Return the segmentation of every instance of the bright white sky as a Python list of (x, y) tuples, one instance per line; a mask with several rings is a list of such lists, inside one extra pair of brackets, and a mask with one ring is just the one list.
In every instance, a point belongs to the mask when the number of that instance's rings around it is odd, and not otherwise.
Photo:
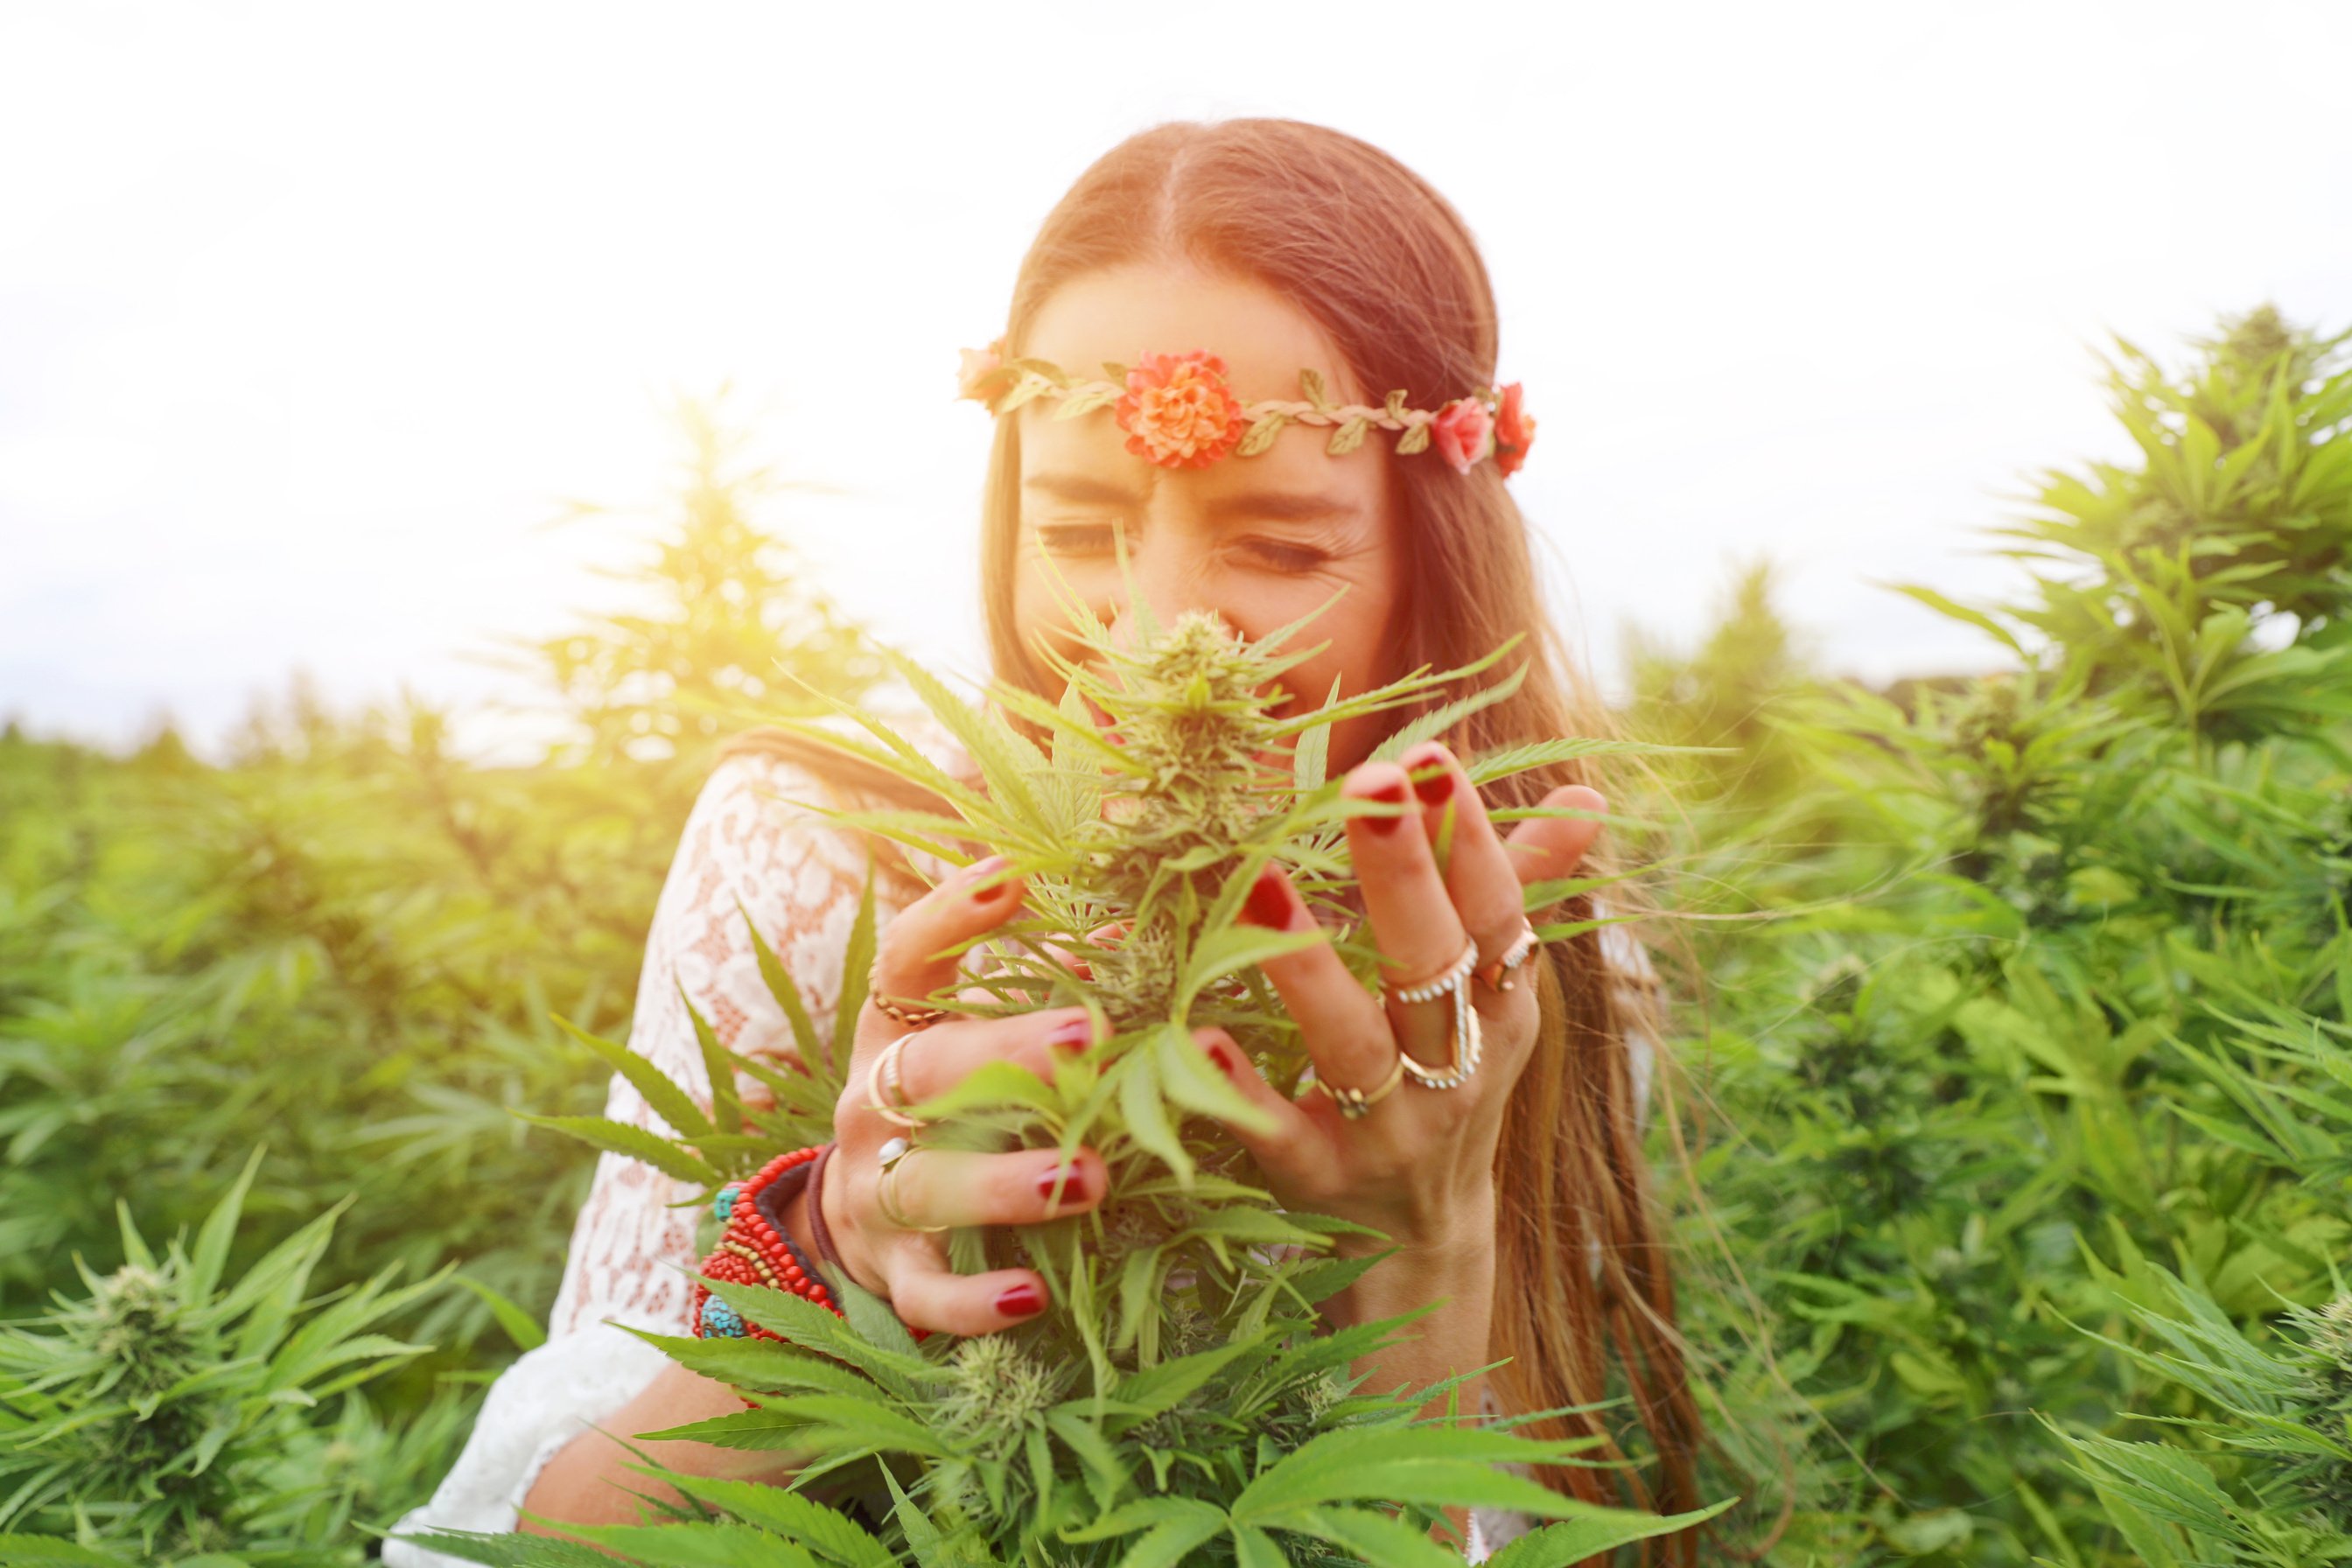
[(1564, 615), (1605, 670), (1627, 621), (1680, 636), (1701, 628), (1735, 558), (1768, 553), (1788, 568), (1784, 602), (1833, 666), (1874, 677), (1981, 665), (1979, 643), (1873, 584), (1921, 579), (1964, 596), (2007, 580), (1972, 531), (1998, 521), (2031, 469), (2117, 453), (2090, 353), (2112, 330), (2161, 350), (2264, 298), (2322, 327), (2352, 325), (2352, 226), (2337, 62), (2352, 58), (2352, 7), (2340, 4), (1916, 5), (260, 5), (169, 3), (0, 8), (0, 709), (45, 731), (128, 739), (168, 709), (206, 738), (300, 665), (343, 700), (415, 690), (469, 701), (499, 687), (468, 655), (611, 598), (588, 567), (627, 558), (625, 532), (545, 525), (563, 495), (625, 501), (651, 491), (672, 451), (657, 403), (727, 381), (786, 470), (841, 492), (794, 502), (793, 532), (836, 595), (894, 638), (961, 668), (978, 664), (971, 548), (986, 416), (950, 399), (955, 349), (993, 336), (1026, 239), (1070, 178), (1122, 134), (1165, 118), (1272, 111), (1330, 122), (1385, 145), (1445, 190), (1480, 234), (1503, 300), (1505, 379), (1525, 380), (1544, 436), (1517, 490), (1549, 544)]

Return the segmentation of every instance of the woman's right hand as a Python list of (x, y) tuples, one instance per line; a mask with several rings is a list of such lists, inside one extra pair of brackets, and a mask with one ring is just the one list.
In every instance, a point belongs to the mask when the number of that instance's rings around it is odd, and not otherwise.
[[(886, 1215), (879, 1200), (880, 1149), (894, 1137), (914, 1136), (870, 1109), (869, 1080), (875, 1058), (909, 1030), (883, 1014), (869, 998), (860, 1016), (846, 1087), (835, 1108), (835, 1155), (825, 1162), (824, 1190), (814, 1195), (843, 1262), (857, 1284), (885, 1299), (909, 1327), (967, 1336), (994, 1331), (1033, 1318), (1047, 1306), (1045, 1281), (1034, 1269), (1010, 1268), (961, 1277), (950, 1269), (943, 1232), (908, 1228)], [(891, 1177), (891, 1198), (898, 1218), (917, 1226), (1035, 1224), (1093, 1208), (1107, 1190), (1107, 1173), (1098, 1154), (1083, 1147), (1066, 1164), (1055, 1150), (1029, 1150), (993, 1154), (919, 1147), (900, 1159)], [(891, 920), (880, 936), (874, 989), (911, 1009), (958, 976), (954, 950), (1008, 921), (1021, 907), (1021, 881), (998, 879), (1005, 862), (992, 857), (955, 874)], [(989, 1061), (1011, 1061), (1050, 1081), (1058, 1054), (1076, 1055), (1095, 1042), (1086, 1012), (1065, 1008), (994, 1019), (951, 1017), (914, 1033), (898, 1055), (899, 1101), (910, 1105), (942, 1094)]]

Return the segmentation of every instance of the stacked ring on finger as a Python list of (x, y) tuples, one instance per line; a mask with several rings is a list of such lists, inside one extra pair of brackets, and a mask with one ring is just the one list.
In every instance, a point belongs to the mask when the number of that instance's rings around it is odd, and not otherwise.
[(908, 1031), (917, 1031), (937, 1023), (949, 1016), (948, 1008), (908, 1006), (888, 995), (881, 989), (878, 957), (870, 968), (867, 979), (869, 998), (879, 1012)]
[(895, 1038), (877, 1054), (866, 1077), (866, 1108), (894, 1125), (912, 1131), (929, 1124), (921, 1119), (906, 1114), (904, 1090), (899, 1073), (901, 1051), (914, 1037), (911, 1033)]
[(1407, 1057), (1401, 1047), (1397, 1053), (1397, 1061), (1382, 1082), (1371, 1089), (1344, 1088), (1328, 1083), (1318, 1076), (1311, 1081), (1310, 1087), (1319, 1089), (1334, 1100), (1339, 1115), (1345, 1120), (1353, 1121), (1362, 1119), (1376, 1105), (1394, 1091), (1405, 1076)]
[(1479, 1016), (1470, 998), (1469, 984), (1479, 954), (1475, 940), (1468, 941), (1461, 956), (1432, 979), (1393, 991), (1394, 999), (1407, 1004), (1448, 999), (1451, 1014), (1448, 1034), (1451, 1059), (1444, 1068), (1430, 1068), (1401, 1051), (1402, 1067), (1420, 1086), (1434, 1089), (1453, 1089), (1468, 1081), (1477, 1071), (1483, 1057), (1483, 1034)]
[(899, 1165), (913, 1148), (905, 1137), (892, 1137), (877, 1151), (881, 1171), (875, 1189), (877, 1205), (887, 1221), (899, 1229), (927, 1234), (940, 1232), (951, 1228), (946, 1226), (928, 1226), (917, 1224), (906, 1215), (896, 1200), (895, 1185)]
[(1522, 917), (1519, 930), (1497, 958), (1476, 971), (1477, 978), (1490, 988), (1502, 993), (1516, 989), (1516, 984), (1508, 976), (1524, 964), (1540, 944), (1541, 940), (1530, 922)]

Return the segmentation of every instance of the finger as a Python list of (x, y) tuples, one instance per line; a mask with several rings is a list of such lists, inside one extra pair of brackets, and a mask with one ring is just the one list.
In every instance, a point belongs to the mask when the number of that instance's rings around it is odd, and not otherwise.
[(1541, 805), (1548, 809), (1592, 813), (1591, 817), (1538, 816), (1525, 821), (1511, 834), (1507, 845), (1515, 874), (1523, 885), (1572, 877), (1603, 826), (1597, 817), (1607, 810), (1604, 796), (1588, 785), (1566, 785), (1549, 792)]
[(1390, 808), (1380, 814), (1350, 816), (1347, 828), (1350, 851), (1372, 928), (1383, 960), (1384, 979), (1410, 981), (1442, 969), (1457, 958), (1465, 942), (1461, 924), (1431, 850), (1421, 811), (1414, 809), (1405, 770), (1389, 763), (1369, 763), (1355, 769), (1342, 787), (1342, 796)]
[(1057, 1150), (1027, 1150), (1000, 1154), (919, 1148), (900, 1159), (894, 1171), (877, 1173), (877, 1184), (888, 1183), (889, 1211), (883, 1223), (922, 1227), (1040, 1224), (1093, 1208), (1107, 1192), (1108, 1173), (1098, 1154), (1082, 1148), (1066, 1160)]
[[(1010, 920), (1021, 904), (1022, 880), (1003, 876), (1009, 863), (1002, 857), (990, 857), (959, 871), (894, 917), (881, 934), (874, 973), (875, 992), (910, 1008), (927, 1005), (924, 999), (956, 980), (961, 947)], [(877, 1034), (897, 1026), (870, 1007), (867, 1019)]]
[(946, 1021), (914, 1036), (900, 1048), (897, 1068), (900, 1099), (910, 1106), (946, 1094), (984, 1064), (1002, 1061), (1020, 1066), (1050, 1083), (1059, 1060), (1082, 1053), (1096, 1043), (1094, 1022), (1084, 1009), (1060, 1008), (1002, 1018)]
[[(1495, 957), (1519, 931), (1523, 919), (1522, 888), (1510, 854), (1494, 826), (1475, 786), (1453, 753), (1440, 743), (1427, 742), (1408, 752), (1401, 761), (1412, 777), (1413, 788), (1423, 807), (1425, 829), (1449, 841), (1440, 871), (1463, 926), (1480, 942), (1482, 958)], [(1450, 832), (1439, 826), (1450, 822)]]
[[(1318, 1175), (1328, 1175), (1328, 1133), (1305, 1105), (1286, 1098), (1267, 1082), (1228, 1034), (1218, 1028), (1195, 1029), (1193, 1037), (1212, 1061), (1241, 1094), (1271, 1120), (1271, 1130), (1261, 1132), (1229, 1122), (1226, 1128), (1278, 1186), (1301, 1189)], [(1318, 1094), (1313, 1098), (1328, 1104), (1328, 1098)]]
[[(1382, 1007), (1349, 970), (1328, 942), (1263, 960), (1259, 964), (1296, 1024), (1319, 1079), (1339, 1085), (1374, 1084), (1392, 1065), (1395, 1044)], [(1279, 867), (1264, 867), (1243, 903), (1241, 920), (1276, 931), (1307, 931), (1314, 925), (1313, 916)]]
[[(1413, 805), (1407, 773), (1391, 763), (1370, 763), (1353, 770), (1341, 795), (1394, 808), (1382, 814), (1351, 816), (1347, 823), (1350, 850), (1375, 941), (1382, 958), (1382, 981), (1391, 990), (1419, 984), (1459, 961), (1466, 943), (1464, 928), (1431, 851), (1421, 811)], [(1417, 1060), (1434, 1066), (1450, 1059), (1451, 1012), (1443, 1001), (1408, 1005), (1391, 999), (1390, 1009), (1396, 1042)]]
[(1029, 1269), (1004, 1269), (967, 1276), (955, 1274), (929, 1253), (906, 1251), (891, 1279), (888, 1296), (893, 1310), (910, 1327), (963, 1336), (993, 1332), (1033, 1319), (1046, 1309), (1048, 1298), (1044, 1277)]

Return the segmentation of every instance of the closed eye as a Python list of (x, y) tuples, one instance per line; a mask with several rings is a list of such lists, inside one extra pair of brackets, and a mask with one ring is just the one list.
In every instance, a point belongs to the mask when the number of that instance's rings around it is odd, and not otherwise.
[(1051, 556), (1071, 558), (1114, 554), (1116, 550), (1118, 525), (1108, 522), (1040, 522), (1034, 531), (1037, 543), (1043, 552)]
[(1261, 563), (1275, 571), (1288, 574), (1303, 574), (1320, 569), (1330, 561), (1328, 552), (1316, 547), (1278, 539), (1254, 537), (1238, 542), (1238, 547)]

